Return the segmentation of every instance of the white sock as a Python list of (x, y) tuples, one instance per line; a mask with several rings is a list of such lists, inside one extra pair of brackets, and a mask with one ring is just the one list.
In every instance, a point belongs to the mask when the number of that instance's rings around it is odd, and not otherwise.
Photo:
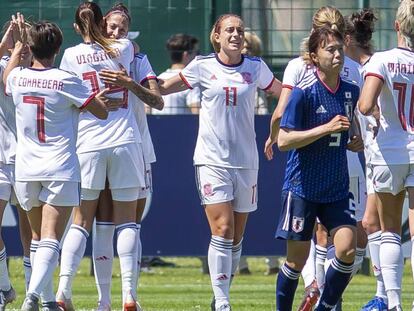
[(319, 288), (322, 289), (325, 283), (325, 262), (327, 254), (327, 248), (323, 247), (319, 245), (316, 245), (316, 254), (315, 267), (315, 271), (317, 283)]
[(401, 287), (403, 267), (403, 258), (401, 244), (401, 238), (398, 234), (390, 232), (384, 232), (381, 234), (380, 259), (381, 269), (386, 290), (388, 299), (388, 308), (391, 309), (396, 306), (401, 305)]
[(111, 305), (111, 291), (112, 269), (114, 253), (113, 248), (113, 239), (115, 227), (113, 223), (107, 222), (100, 222), (96, 221), (95, 233), (93, 237), (93, 251), (92, 255), (94, 267), (95, 280), (98, 292), (98, 301), (104, 305)]
[(243, 238), (241, 238), (240, 242), (237, 244), (232, 246), (232, 267), (231, 272), (230, 287), (232, 282), (236, 271), (239, 265), (240, 260), (242, 251), (242, 246)]
[(312, 283), (316, 278), (316, 273), (315, 269), (316, 263), (315, 264), (316, 254), (316, 249), (315, 244), (313, 240), (311, 240), (311, 245), (309, 255), (304, 267), (303, 268), (301, 272), (302, 277), (304, 281), (304, 284), (305, 288), (312, 284)]
[(239, 261), (239, 265), (238, 266), (239, 270), (246, 269), (248, 269), (248, 265), (247, 258), (246, 256), (241, 256)]
[(364, 259), (365, 253), (365, 249), (356, 247), (356, 250), (354, 262), (351, 278), (355, 275), (357, 274), (361, 267)]
[(52, 239), (45, 238), (41, 240), (37, 250), (35, 256), (32, 274), (29, 286), (28, 294), (33, 294), (38, 298), (46, 285), (53, 277), (53, 273), (58, 263), (59, 253), (59, 241)]
[(136, 225), (137, 231), (137, 236), (136, 234), (137, 240), (136, 238), (137, 257), (137, 276), (134, 288), (137, 288), (139, 284), (140, 271), (142, 254), (142, 245), (140, 237), (141, 223), (137, 223)]
[(222, 305), (229, 303), (229, 294), (230, 280), (232, 269), (232, 255), (233, 239), (227, 239), (217, 236), (212, 235), (208, 251), (208, 262), (212, 286), (216, 303), (216, 310)]
[(66, 299), (72, 298), (72, 282), (85, 251), (87, 239), (89, 234), (83, 227), (73, 224), (72, 224), (67, 234), (63, 243), (62, 250), (61, 260), (60, 275), (59, 282), (58, 293), (63, 293)]
[(381, 241), (381, 231), (378, 231), (368, 235), (368, 245), (370, 253), (371, 261), (374, 275), (377, 280), (377, 287), (376, 296), (383, 298), (386, 302), (388, 300), (386, 292), (380, 265), (380, 257), (379, 257)]
[(6, 291), (10, 290), (11, 286), (8, 272), (7, 261), (7, 257), (6, 250), (4, 247), (0, 252), (0, 289)]
[(137, 230), (136, 223), (126, 223), (116, 226), (117, 232), (117, 250), (119, 258), (121, 271), (123, 305), (126, 298), (129, 293), (131, 293), (135, 300), (136, 298), (136, 288), (133, 287), (136, 285), (137, 273)]
[[(37, 249), (39, 245), (39, 241), (37, 240), (33, 240), (32, 238), (30, 246), (30, 261), (32, 269), (32, 273), (33, 271), (34, 264), (35, 258), (35, 256)], [(30, 285), (30, 280), (28, 284), (29, 285), (26, 291), (27, 293)]]
[(30, 257), (24, 256), (23, 259), (24, 274), (25, 278), (25, 288), (26, 292), (27, 292), (29, 285), (32, 270), (31, 266)]

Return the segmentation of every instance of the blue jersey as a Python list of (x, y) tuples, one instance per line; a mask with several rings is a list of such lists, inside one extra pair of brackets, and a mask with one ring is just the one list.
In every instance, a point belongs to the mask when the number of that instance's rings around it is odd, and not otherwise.
[[(346, 148), (348, 140), (348, 131), (327, 135), (304, 147), (289, 151), (283, 190), (290, 191), (303, 198), (312, 202), (329, 203), (349, 197), (349, 179), (346, 152)], [(351, 118), (359, 96), (359, 90), (358, 86), (340, 79), (335, 90), (329, 89), (318, 77), (316, 73), (314, 77), (305, 81), (294, 88), (289, 99), (287, 107), (281, 121), (280, 127), (300, 131), (308, 130), (327, 123), (337, 115), (347, 116)]]

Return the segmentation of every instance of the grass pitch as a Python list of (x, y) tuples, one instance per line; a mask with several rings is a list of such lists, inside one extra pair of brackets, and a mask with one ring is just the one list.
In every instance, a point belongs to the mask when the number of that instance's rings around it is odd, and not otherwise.
[[(139, 292), (139, 300), (145, 311), (209, 311), (212, 292), (210, 287), (209, 276), (201, 274), (201, 261), (196, 258), (167, 258), (178, 266), (174, 268), (152, 268), (152, 273), (141, 273)], [(263, 258), (249, 258), (249, 265), (252, 275), (245, 276), (237, 275), (231, 289), (231, 298), (233, 310), (238, 311), (269, 311), (276, 310), (275, 303), (275, 276), (265, 276), (266, 265)], [(94, 278), (90, 275), (90, 259), (84, 259), (74, 281), (73, 292), (73, 299), (76, 310), (95, 310), (97, 297)], [(352, 281), (345, 292), (343, 306), (343, 311), (357, 311), (375, 294), (375, 280), (373, 276), (366, 276), (358, 275)], [(10, 259), (10, 272), (12, 283), (18, 294), (16, 302), (8, 306), (8, 310), (19, 310), (24, 298), (24, 283), (23, 264), (21, 259)], [(411, 310), (411, 304), (414, 298), (414, 290), (410, 262), (406, 262), (403, 283), (403, 310)], [(119, 264), (117, 259), (114, 264), (112, 292), (112, 310), (121, 310), (121, 294)], [(295, 307), (299, 304), (304, 286), (300, 283), (296, 296)], [(58, 277), (56, 272), (55, 277), (55, 289), (57, 285)]]

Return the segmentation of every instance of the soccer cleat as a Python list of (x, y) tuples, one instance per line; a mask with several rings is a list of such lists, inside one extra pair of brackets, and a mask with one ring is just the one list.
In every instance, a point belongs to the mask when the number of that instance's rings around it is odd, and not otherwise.
[(0, 291), (0, 311), (2, 311), (6, 310), (6, 305), (12, 302), (16, 299), (16, 293), (13, 287), (12, 287), (7, 291)]
[(28, 294), (25, 299), (21, 308), (21, 311), (39, 311), (39, 305), (38, 298), (35, 296), (31, 294)]
[(230, 311), (232, 310), (230, 305), (228, 304), (224, 304), (226, 305), (222, 305), (217, 309), (215, 310), (217, 311)]
[(49, 301), (51, 302), (46, 302), (42, 303), (42, 311), (64, 311), (64, 309), (58, 305), (59, 304), (55, 301)]
[(305, 288), (305, 292), (304, 297), (302, 301), (298, 310), (299, 311), (311, 311), (313, 307), (317, 302), (319, 298), (320, 294), (320, 292), (318, 288), (316, 280), (314, 280), (309, 286)]
[(97, 311), (111, 311), (111, 306), (112, 305), (103, 303), (100, 301), (98, 302), (98, 306), (96, 310)]
[(71, 298), (66, 298), (63, 292), (58, 292), (56, 295), (56, 301), (60, 308), (65, 311), (75, 311)]
[(399, 306), (396, 306), (391, 309), (388, 310), (392, 311), (403, 311), (402, 307), (400, 306), (402, 305), (397, 305)]
[(133, 297), (131, 293), (129, 293), (126, 298), (123, 307), (123, 311), (143, 311), (143, 310), (140, 305)]
[(384, 311), (388, 310), (387, 304), (385, 302), (383, 298), (376, 296), (374, 298), (369, 301), (366, 305), (364, 305), (360, 311)]

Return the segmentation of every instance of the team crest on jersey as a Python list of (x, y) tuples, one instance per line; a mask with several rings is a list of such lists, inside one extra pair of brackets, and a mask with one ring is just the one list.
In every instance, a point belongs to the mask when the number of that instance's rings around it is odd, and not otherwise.
[(211, 196), (213, 193), (212, 185), (210, 184), (206, 184), (203, 186), (203, 190), (204, 196)]
[(253, 82), (252, 79), (251, 73), (247, 72), (242, 72), (241, 74), (243, 79), (243, 83), (251, 84)]
[(304, 218), (302, 217), (293, 216), (292, 223), (292, 230), (297, 233), (302, 232), (304, 228)]

